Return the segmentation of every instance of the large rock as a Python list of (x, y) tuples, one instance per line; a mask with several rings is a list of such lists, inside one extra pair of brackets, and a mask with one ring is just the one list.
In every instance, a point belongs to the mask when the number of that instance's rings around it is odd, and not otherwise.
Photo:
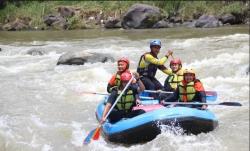
[(152, 28), (170, 28), (174, 27), (174, 24), (169, 22), (170, 21), (168, 21), (164, 19), (159, 21), (155, 24), (154, 24)]
[(195, 26), (195, 27), (204, 28), (212, 28), (222, 26), (222, 23), (215, 17), (211, 15), (203, 15), (196, 21)]
[(183, 27), (187, 27), (191, 28), (195, 27), (196, 21), (187, 21), (182, 24)]
[(222, 16), (218, 19), (224, 24), (227, 24), (228, 23), (232, 25), (238, 23), (236, 21), (236, 17), (234, 15), (230, 14), (226, 14)]
[(116, 18), (112, 19), (114, 18), (111, 19), (106, 21), (104, 27), (107, 28), (121, 28), (121, 23), (119, 19), (114, 19)]
[(153, 6), (142, 4), (134, 4), (127, 12), (123, 17), (122, 22), (121, 24), (123, 28), (127, 29), (132, 28), (152, 28), (154, 24), (161, 20), (165, 16), (162, 16), (159, 8)]
[(49, 15), (44, 17), (44, 22), (47, 26), (52, 27), (54, 27), (56, 29), (67, 29), (68, 25), (66, 19), (61, 16), (57, 15)]
[(43, 55), (44, 53), (45, 52), (41, 49), (32, 49), (28, 51), (27, 54), (35, 56), (39, 55)]
[(59, 16), (53, 15), (49, 15), (44, 17), (44, 22), (47, 26), (51, 26), (54, 22), (58, 21), (62, 18)]
[(29, 26), (31, 19), (29, 18), (25, 18), (19, 19), (21, 18), (16, 18), (16, 20), (12, 22), (6, 23), (8, 24), (3, 25), (2, 29), (5, 30), (10, 31), (25, 30), (30, 29), (30, 24)]
[(90, 63), (102, 62), (103, 63), (109, 61), (114, 61), (114, 58), (109, 55), (110, 54), (94, 53), (88, 53), (84, 52), (70, 53), (70, 52), (60, 56), (60, 57), (57, 63), (57, 65), (63, 64), (68, 65), (82, 65), (89, 62)]
[(61, 6), (61, 7), (56, 8), (58, 9), (58, 14), (59, 12), (60, 16), (65, 17), (71, 17), (75, 15), (75, 9), (74, 8)]
[(174, 23), (181, 23), (179, 24), (183, 23), (182, 18), (178, 16), (172, 16), (171, 18), (170, 16), (169, 22)]
[[(247, 11), (246, 11), (239, 13), (234, 12), (230, 13), (234, 16), (235, 16), (236, 20), (235, 18), (235, 24), (240, 24), (245, 22), (243, 21), (247, 18), (249, 18), (248, 14), (249, 15), (248, 13), (247, 15)], [(250, 11), (250, 8), (249, 9)]]

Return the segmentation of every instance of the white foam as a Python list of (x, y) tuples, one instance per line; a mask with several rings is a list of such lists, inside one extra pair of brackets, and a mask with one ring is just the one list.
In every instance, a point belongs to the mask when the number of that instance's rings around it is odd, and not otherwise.
[(83, 138), (84, 140), (83, 135), (83, 130), (81, 129), (82, 125), (80, 123), (76, 122), (73, 121), (71, 125), (73, 129), (72, 131), (72, 135), (71, 142), (72, 144), (78, 147), (81, 147), (83, 144)]
[(31, 118), (31, 122), (32, 120), (36, 126), (45, 128), (49, 126), (48, 125), (42, 122), (40, 118), (38, 117), (36, 116), (38, 115), (31, 115), (30, 120)]
[(43, 145), (43, 146), (41, 151), (52, 151), (53, 149), (53, 147), (47, 144)]

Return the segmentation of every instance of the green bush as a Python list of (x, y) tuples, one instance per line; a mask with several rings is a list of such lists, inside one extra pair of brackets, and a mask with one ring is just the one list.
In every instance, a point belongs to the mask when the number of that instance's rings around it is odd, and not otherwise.
[[(247, 11), (248, 7), (244, 4), (248, 2), (236, 1), (180, 1), (182, 0), (170, 1), (166, 0), (162, 1), (75, 1), (71, 0), (65, 1), (41, 1), (43, 0), (35, 1), (24, 1), (8, 0), (4, 8), (0, 9), (0, 23), (4, 23), (8, 21), (12, 21), (18, 18), (22, 18), (27, 17), (31, 19), (31, 26), (35, 26), (40, 27), (44, 26), (43, 17), (49, 14), (57, 14), (57, 8), (61, 6), (68, 6), (81, 9), (83, 13), (98, 13), (102, 12), (105, 19), (109, 16), (114, 17), (120, 17), (134, 4), (138, 3), (152, 5), (160, 8), (164, 16), (175, 15), (180, 16), (183, 20), (189, 19), (193, 19), (193, 14), (208, 14), (219, 15), (229, 13), (235, 13), (239, 14)], [(87, 27), (88, 23), (81, 18), (76, 16), (72, 18), (67, 18), (70, 24), (70, 29), (79, 28), (83, 28)]]
[(233, 2), (235, 3), (230, 3), (227, 5), (226, 5), (220, 9), (219, 13), (221, 14), (232, 13), (240, 14), (241, 13), (248, 9), (248, 7), (241, 2)]

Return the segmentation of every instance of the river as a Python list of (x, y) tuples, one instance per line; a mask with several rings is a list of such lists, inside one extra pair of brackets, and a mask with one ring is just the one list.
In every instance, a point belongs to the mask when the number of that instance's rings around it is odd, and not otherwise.
[[(99, 151), (137, 151), (141, 150), (148, 151), (231, 151), (249, 151), (249, 27), (245, 26), (227, 26), (229, 27), (203, 29), (193, 28), (183, 28), (135, 30), (103, 30), (47, 31), (7, 32), (0, 32), (0, 77), (0, 151), (86, 151), (90, 150)], [(89, 91), (106, 93), (106, 85), (111, 76), (116, 70), (116, 62), (87, 64), (79, 66), (62, 65), (58, 66), (56, 64), (60, 56), (65, 53), (79, 51), (109, 53), (116, 59), (126, 55), (131, 61), (130, 69), (135, 70), (141, 54), (149, 50), (149, 41), (153, 39), (160, 39), (163, 45), (159, 57), (163, 56), (169, 49), (174, 50), (174, 57), (180, 57), (184, 67), (191, 67), (195, 69), (198, 77), (203, 83), (206, 90), (218, 91), (218, 102), (229, 101), (241, 102), (242, 107), (216, 106), (209, 106), (210, 110), (215, 113), (219, 121), (219, 127), (207, 134), (191, 135), (176, 135), (168, 130), (164, 131), (153, 140), (147, 143), (128, 146), (114, 144), (107, 142), (101, 137), (98, 141), (94, 141), (87, 145), (82, 145), (82, 141), (90, 131), (98, 126), (95, 116), (95, 108), (103, 96), (81, 94), (80, 91)], [(30, 55), (26, 53), (31, 50), (41, 50), (44, 55)], [(156, 76), (163, 83), (167, 76), (158, 71)]]

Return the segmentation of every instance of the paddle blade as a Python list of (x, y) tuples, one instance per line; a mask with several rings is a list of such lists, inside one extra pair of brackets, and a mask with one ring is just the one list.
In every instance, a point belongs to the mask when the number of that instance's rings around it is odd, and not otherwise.
[(100, 127), (96, 128), (96, 129), (92, 138), (94, 140), (98, 140), (99, 139), (101, 127)]
[(238, 102), (223, 102), (218, 105), (234, 106), (242, 106), (242, 104)]
[(208, 96), (217, 96), (217, 92), (215, 91), (205, 91), (207, 97)]
[(205, 91), (206, 95), (206, 100), (209, 102), (216, 101), (217, 97), (217, 92), (215, 91)]
[(94, 129), (91, 131), (90, 132), (86, 137), (83, 142), (83, 144), (89, 144), (92, 138), (93, 137), (96, 130), (97, 129)]

